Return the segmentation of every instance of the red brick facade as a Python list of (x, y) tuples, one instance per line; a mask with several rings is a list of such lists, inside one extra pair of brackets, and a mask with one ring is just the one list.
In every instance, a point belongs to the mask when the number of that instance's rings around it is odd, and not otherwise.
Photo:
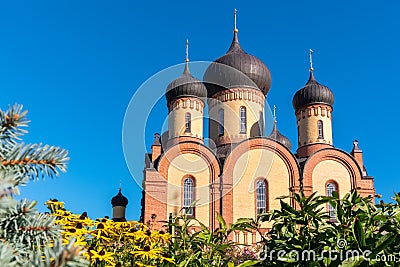
[[(375, 196), (375, 191), (373, 178), (369, 176), (363, 171), (362, 152), (358, 149), (353, 150), (350, 154), (326, 144), (317, 144), (300, 147), (296, 156), (284, 146), (279, 143), (264, 137), (255, 137), (243, 141), (236, 146), (227, 156), (222, 166), (215, 153), (200, 142), (188, 138), (184, 138), (170, 147), (160, 156), (157, 167), (145, 169), (144, 174), (145, 178), (143, 182), (144, 195), (143, 204), (143, 221), (147, 222), (151, 220), (153, 214), (157, 214), (156, 221), (165, 221), (168, 219), (167, 208), (167, 196), (168, 170), (172, 160), (179, 155), (189, 153), (198, 155), (208, 163), (210, 172), (209, 182), (211, 199), (210, 204), (209, 225), (213, 228), (219, 227), (214, 215), (216, 211), (222, 214), (227, 223), (233, 223), (233, 212), (234, 198), (233, 189), (234, 185), (232, 180), (234, 167), (238, 158), (246, 152), (255, 149), (265, 149), (273, 152), (283, 160), (289, 173), (290, 181), (289, 192), (299, 192), (302, 188), (307, 196), (313, 193), (313, 171), (315, 167), (319, 163), (326, 160), (332, 160), (337, 162), (344, 166), (350, 175), (351, 189), (356, 190), (364, 196), (368, 195)], [(221, 192), (219, 188), (221, 176), (223, 180), (222, 199), (222, 211), (220, 206)], [(301, 166), (298, 162), (298, 158), (302, 158), (306, 155), (308, 156)], [(254, 237), (247, 236), (248, 241), (254, 241)], [(156, 223), (156, 227), (160, 228), (164, 223)], [(343, 195), (347, 192), (340, 192)]]

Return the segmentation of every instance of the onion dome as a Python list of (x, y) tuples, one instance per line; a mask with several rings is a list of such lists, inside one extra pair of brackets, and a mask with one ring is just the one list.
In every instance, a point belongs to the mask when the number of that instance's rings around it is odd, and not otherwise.
[(119, 192), (116, 196), (113, 197), (111, 201), (112, 207), (119, 206), (121, 206), (126, 207), (128, 204), (128, 199), (124, 196), (123, 196), (121, 192), (121, 188), (120, 187)]
[(295, 110), (297, 110), (312, 104), (326, 104), (332, 106), (334, 102), (334, 96), (332, 92), (328, 87), (317, 82), (314, 77), (313, 72), (310, 72), (310, 76), (308, 81), (304, 87), (297, 91), (293, 99), (292, 103)]
[(291, 151), (292, 145), (290, 141), (289, 138), (288, 138), (282, 134), (281, 134), (277, 128), (276, 112), (276, 108), (274, 105), (274, 125), (270, 135), (268, 137), (271, 139), (276, 141), (280, 143), (286, 147)]
[(279, 132), (278, 128), (277, 130), (276, 122), (274, 122), (274, 126), (272, 131), (270, 135), (269, 134), (269, 138), (276, 141), (280, 143), (286, 147), (290, 150), (291, 150), (292, 146), (291, 142), (290, 142), (289, 138), (288, 138)]
[(295, 110), (297, 110), (312, 104), (326, 104), (332, 106), (334, 102), (334, 96), (332, 92), (328, 87), (317, 82), (314, 77), (312, 63), (312, 54), (313, 52), (310, 48), (310, 74), (309, 79), (305, 86), (296, 92), (296, 94), (294, 95), (292, 103)]
[(265, 95), (267, 95), (270, 89), (272, 80), (270, 72), (266, 65), (261, 60), (254, 56), (246, 53), (239, 44), (236, 26), (236, 10), (235, 12), (235, 24), (234, 35), (232, 43), (226, 54), (214, 61), (207, 69), (203, 78), (207, 88), (209, 97), (220, 91), (236, 87), (250, 87), (258, 89)]
[(199, 80), (194, 77), (190, 73), (188, 63), (189, 62), (188, 55), (188, 40), (186, 43), (186, 63), (183, 74), (179, 77), (171, 82), (168, 86), (166, 92), (166, 98), (168, 103), (173, 100), (175, 100), (184, 97), (190, 97), (205, 98), (207, 95), (207, 90), (203, 83)]

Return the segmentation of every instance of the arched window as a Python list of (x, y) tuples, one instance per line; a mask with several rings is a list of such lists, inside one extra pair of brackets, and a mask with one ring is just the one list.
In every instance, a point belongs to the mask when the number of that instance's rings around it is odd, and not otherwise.
[[(327, 196), (332, 196), (334, 191), (337, 191), (337, 187), (336, 183), (332, 182), (328, 182), (330, 183), (327, 183), (326, 188)], [(331, 222), (332, 221), (336, 221), (336, 216), (334, 208), (329, 202), (328, 204), (328, 214)]]
[(191, 177), (184, 179), (183, 192), (183, 205), (184, 210), (187, 215), (194, 215), (194, 209), (190, 206), (193, 204), (194, 200), (194, 182), (193, 178), (189, 178)]
[(319, 119), (317, 123), (318, 129), (318, 138), (320, 139), (324, 139), (323, 126), (323, 122), (320, 120)]
[(191, 131), (191, 115), (190, 113), (186, 113), (185, 118), (185, 132), (186, 132), (190, 133)]
[(221, 109), (219, 111), (219, 127), (218, 132), (220, 136), (224, 134), (224, 111), (225, 110)]
[(265, 180), (261, 179), (257, 181), (256, 186), (256, 211), (257, 215), (264, 213), (267, 211), (267, 184)]
[(247, 117), (246, 111), (246, 107), (242, 106), (241, 108), (240, 106), (240, 132), (241, 134), (245, 134), (247, 130), (246, 123), (247, 120), (246, 115)]

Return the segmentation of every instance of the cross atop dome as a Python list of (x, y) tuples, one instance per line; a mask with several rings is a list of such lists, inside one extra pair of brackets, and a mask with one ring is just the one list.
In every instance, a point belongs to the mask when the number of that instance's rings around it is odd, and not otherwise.
[(274, 105), (273, 110), (273, 124), (274, 122), (273, 128), (269, 136), (268, 137), (282, 144), (290, 150), (291, 150), (292, 146), (292, 145), (289, 139), (280, 132), (277, 127), (276, 110), (277, 109), (276, 105)]
[(234, 32), (237, 33), (238, 32), (237, 25), (237, 10), (235, 7), (234, 12)]
[(234, 21), (233, 40), (227, 52), (210, 64), (205, 73), (203, 79), (206, 84), (208, 92), (208, 96), (211, 97), (218, 93), (227, 89), (240, 88), (252, 88), (261, 91), (265, 96), (268, 94), (272, 81), (270, 72), (266, 65), (258, 58), (245, 52), (240, 45), (238, 40), (237, 17), (237, 9), (234, 9)]
[(185, 62), (189, 62), (188, 49), (189, 43), (187, 38), (186, 41), (186, 55)]
[(184, 74), (190, 74), (188, 63), (189, 63), (189, 54), (188, 56), (189, 52), (188, 48), (189, 44), (188, 39), (186, 39), (186, 50), (185, 63)]

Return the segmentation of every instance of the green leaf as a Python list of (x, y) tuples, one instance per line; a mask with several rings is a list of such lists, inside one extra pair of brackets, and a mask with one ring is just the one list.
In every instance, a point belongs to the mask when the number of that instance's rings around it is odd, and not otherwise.
[(375, 255), (382, 251), (386, 248), (391, 244), (392, 244), (395, 239), (396, 239), (396, 235), (393, 233), (387, 233), (387, 234), (383, 236), (376, 242), (376, 246), (374, 250), (373, 248), (372, 254)]
[(361, 223), (357, 217), (356, 217), (354, 222), (353, 229), (353, 233), (357, 241), (360, 248), (361, 248), (366, 246), (365, 238), (365, 234)]
[(217, 212), (217, 219), (220, 225), (220, 228), (224, 230), (226, 230), (226, 223), (222, 216)]
[(344, 212), (342, 206), (339, 204), (341, 203), (337, 203), (336, 208), (336, 212), (338, 221), (341, 222), (342, 222)]
[(338, 266), (341, 267), (353, 267), (360, 266), (363, 261), (364, 263), (364, 259), (363, 256), (361, 256), (356, 259), (351, 258), (343, 262)]
[(282, 210), (283, 210), (287, 211), (291, 213), (295, 213), (296, 212), (293, 207), (292, 207), (285, 202), (281, 200), (280, 199), (280, 203)]
[(259, 261), (257, 260), (248, 260), (238, 265), (237, 267), (242, 267), (253, 266), (259, 263)]

